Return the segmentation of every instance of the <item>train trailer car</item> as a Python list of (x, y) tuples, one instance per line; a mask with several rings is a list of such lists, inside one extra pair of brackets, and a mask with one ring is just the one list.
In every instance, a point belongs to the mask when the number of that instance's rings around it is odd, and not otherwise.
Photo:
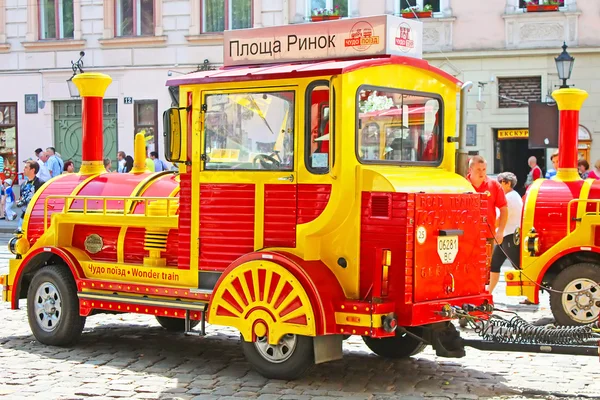
[(111, 79), (99, 73), (83, 73), (73, 78), (83, 98), (83, 164), (80, 173), (53, 178), (37, 191), (27, 210), (23, 233), (10, 243), (17, 259), (11, 260), (3, 296), (16, 310), (20, 299), (27, 299), (28, 320), (35, 337), (44, 344), (65, 346), (77, 342), (89, 314), (106, 312), (151, 314), (167, 329), (203, 334), (207, 323), (232, 327), (241, 332), (243, 351), (253, 367), (268, 378), (295, 379), (313, 364), (342, 358), (342, 340), (349, 335), (361, 335), (369, 348), (383, 357), (408, 357), (431, 345), (439, 356), (463, 357), (465, 344), (450, 320), (460, 315), (471, 318), (486, 317), (492, 310), (491, 297), (487, 291), (486, 199), (455, 171), (456, 102), (462, 83), (421, 59), (422, 24), (386, 15), (321, 23), (272, 28), (225, 32), (225, 67), (214, 71), (200, 71), (169, 80), (168, 84), (179, 89), (179, 106), (164, 113), (166, 159), (179, 164), (179, 172), (150, 173), (144, 170), (144, 137), (136, 137), (134, 170), (129, 174), (106, 173), (102, 167), (102, 96)]

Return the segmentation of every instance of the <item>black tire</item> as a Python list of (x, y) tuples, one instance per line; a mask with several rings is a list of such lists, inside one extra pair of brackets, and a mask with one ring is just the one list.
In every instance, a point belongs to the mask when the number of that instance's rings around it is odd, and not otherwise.
[[(179, 318), (168, 317), (160, 316), (156, 316), (157, 322), (164, 328), (169, 331), (176, 332), (185, 332), (185, 319)], [(190, 320), (190, 328), (194, 328), (201, 322), (197, 320)]]
[[(556, 277), (552, 283), (552, 289), (555, 290), (550, 292), (550, 303), (552, 312), (556, 322), (559, 325), (575, 326), (588, 324), (597, 320), (600, 309), (600, 265), (589, 263), (579, 263), (568, 267), (562, 270)], [(563, 292), (567, 290), (567, 293), (558, 293), (553, 291)], [(583, 291), (576, 293), (579, 289)]]
[(27, 299), (27, 311), (30, 328), (36, 339), (43, 344), (57, 346), (69, 346), (74, 344), (79, 340), (84, 327), (86, 318), (79, 315), (79, 301), (77, 295), (77, 288), (73, 277), (69, 269), (63, 265), (51, 265), (38, 270), (32, 280), (28, 290)]
[(283, 339), (295, 337), (295, 345), (293, 349), (289, 349), (290, 353), (286, 353), (288, 358), (281, 362), (273, 362), (263, 356), (263, 352), (259, 349), (259, 345), (266, 342), (266, 338), (261, 338), (256, 342), (247, 342), (241, 337), (243, 351), (246, 358), (258, 373), (269, 379), (289, 380), (293, 380), (304, 374), (314, 363), (313, 337), (295, 335), (285, 335)]
[[(395, 359), (406, 358), (413, 356), (423, 351), (428, 346), (425, 343), (403, 332), (396, 330), (396, 334), (394, 337), (382, 338), (374, 338), (363, 336), (363, 339), (368, 348), (376, 354), (382, 357)], [(422, 329), (418, 328), (407, 328), (407, 330), (418, 336), (422, 336)]]

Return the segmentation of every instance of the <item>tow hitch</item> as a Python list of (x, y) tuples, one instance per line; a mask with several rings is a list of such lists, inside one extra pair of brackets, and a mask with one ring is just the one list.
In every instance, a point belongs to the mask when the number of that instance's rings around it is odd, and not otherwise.
[[(467, 339), (461, 338), (461, 344), (465, 347), (471, 347), (487, 351), (503, 351), (537, 353), (594, 356), (600, 356), (600, 321), (581, 326), (555, 326), (551, 325), (539, 326), (530, 323), (514, 313), (510, 320), (495, 314), (487, 313), (481, 314), (481, 307), (474, 308), (480, 315), (473, 315), (470, 307), (461, 307), (445, 306), (441, 313), (448, 314), (450, 318), (466, 320), (467, 324), (481, 339)], [(495, 308), (494, 311), (507, 312)]]

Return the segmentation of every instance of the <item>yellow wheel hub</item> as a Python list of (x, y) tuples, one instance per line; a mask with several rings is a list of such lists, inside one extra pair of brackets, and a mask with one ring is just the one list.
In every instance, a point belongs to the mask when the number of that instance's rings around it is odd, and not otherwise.
[(285, 268), (273, 262), (266, 260), (254, 260), (236, 267), (220, 284), (213, 296), (210, 308), (208, 323), (238, 328), (246, 341), (252, 341), (267, 336), (269, 344), (276, 345), (285, 334), (293, 334), (311, 336), (316, 336), (315, 319), (311, 303), (304, 289), (296, 278)]

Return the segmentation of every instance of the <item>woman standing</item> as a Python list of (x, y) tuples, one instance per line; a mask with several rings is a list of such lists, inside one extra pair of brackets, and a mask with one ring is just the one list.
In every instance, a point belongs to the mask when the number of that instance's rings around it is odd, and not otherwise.
[(582, 179), (587, 179), (588, 177), (589, 171), (589, 164), (586, 160), (582, 159), (578, 161), (578, 170), (579, 174)]
[(68, 173), (74, 173), (74, 165), (73, 161), (69, 160), (64, 163), (63, 172), (63, 174)]
[(503, 172), (496, 177), (505, 194), (508, 211), (508, 216), (503, 235), (504, 238), (501, 245), (496, 245), (492, 255), (489, 291), (491, 295), (498, 282), (501, 268), (508, 255), (515, 268), (520, 268), (519, 246), (514, 243), (514, 235), (516, 228), (520, 226), (523, 204), (521, 197), (514, 189), (517, 182), (516, 176), (510, 172)]
[(105, 158), (103, 162), (104, 166), (106, 172), (112, 172), (111, 169), (112, 162), (111, 161), (109, 158)]
[(594, 169), (588, 172), (588, 178), (599, 179), (600, 179), (600, 159), (596, 161), (596, 162), (594, 165)]

